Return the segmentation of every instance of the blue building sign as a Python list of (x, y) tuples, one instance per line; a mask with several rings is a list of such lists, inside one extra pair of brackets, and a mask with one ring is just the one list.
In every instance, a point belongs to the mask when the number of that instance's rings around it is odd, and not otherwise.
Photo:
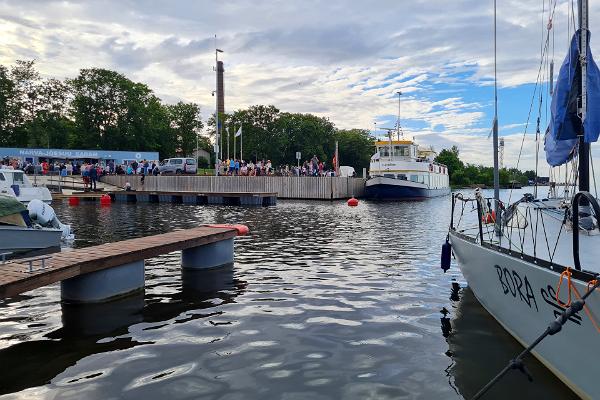
[(135, 160), (140, 161), (145, 159), (150, 161), (159, 160), (159, 152), (129, 151), (93, 150), (57, 149), (9, 148), (0, 148), (0, 158), (18, 159), (35, 163), (45, 160), (69, 160), (90, 161), (99, 162), (112, 160), (118, 164), (126, 164)]

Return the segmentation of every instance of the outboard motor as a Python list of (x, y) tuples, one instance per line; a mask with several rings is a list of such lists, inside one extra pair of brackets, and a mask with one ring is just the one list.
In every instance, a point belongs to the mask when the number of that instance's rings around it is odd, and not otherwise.
[(62, 240), (73, 240), (74, 236), (71, 231), (71, 226), (61, 223), (56, 216), (55, 212), (52, 207), (40, 200), (36, 199), (30, 201), (27, 207), (29, 215), (33, 223), (48, 228), (53, 228), (62, 230)]

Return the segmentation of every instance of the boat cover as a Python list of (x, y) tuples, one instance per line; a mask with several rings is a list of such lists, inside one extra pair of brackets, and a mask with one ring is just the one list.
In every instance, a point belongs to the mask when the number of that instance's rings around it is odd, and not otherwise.
[[(581, 91), (580, 79), (579, 42), (579, 29), (572, 38), (569, 51), (560, 69), (551, 103), (551, 118), (545, 138), (546, 161), (552, 166), (562, 165), (573, 157), (578, 140), (577, 136), (581, 132), (582, 124), (577, 112), (577, 104)], [(586, 119), (583, 124), (584, 140), (588, 143), (596, 142), (600, 134), (600, 112), (596, 111), (600, 109), (600, 71), (593, 59), (589, 44), (590, 34), (588, 30), (587, 63), (587, 108)]]
[(0, 217), (3, 217), (14, 214), (21, 214), (22, 212), (27, 210), (23, 204), (18, 200), (15, 197), (3, 195), (0, 195)]

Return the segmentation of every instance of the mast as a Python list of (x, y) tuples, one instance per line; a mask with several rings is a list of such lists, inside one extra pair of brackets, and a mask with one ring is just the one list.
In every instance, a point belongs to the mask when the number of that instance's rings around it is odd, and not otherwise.
[(402, 92), (400, 91), (397, 92), (398, 96), (398, 110), (397, 129), (397, 140), (400, 140), (400, 134), (401, 130), (400, 121), (401, 100), (400, 96), (402, 95)]
[(501, 235), (500, 214), (501, 211), (499, 205), (500, 204), (499, 197), (499, 171), (498, 148), (498, 109), (497, 86), (497, 31), (496, 24), (497, 26), (496, 18), (496, 0), (494, 0), (494, 111), (493, 134), (493, 145), (494, 167), (493, 179), (494, 181), (494, 208), (496, 217), (495, 224), (495, 230), (497, 235)]
[(587, 112), (587, 59), (588, 19), (588, 0), (578, 0), (579, 16), (580, 42), (580, 55), (581, 79), (581, 103), (580, 116), (582, 125), (579, 134), (579, 191), (589, 191), (589, 160), (590, 144), (585, 142), (584, 137), (584, 124)]

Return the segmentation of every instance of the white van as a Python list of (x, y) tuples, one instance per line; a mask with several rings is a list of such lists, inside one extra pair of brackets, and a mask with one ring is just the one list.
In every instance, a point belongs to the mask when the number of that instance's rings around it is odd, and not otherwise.
[(170, 158), (162, 161), (159, 165), (159, 170), (160, 174), (197, 174), (197, 164), (195, 159), (191, 158)]
[(340, 166), (339, 169), (339, 176), (344, 177), (351, 177), (355, 176), (355, 171), (353, 167), (349, 166)]

